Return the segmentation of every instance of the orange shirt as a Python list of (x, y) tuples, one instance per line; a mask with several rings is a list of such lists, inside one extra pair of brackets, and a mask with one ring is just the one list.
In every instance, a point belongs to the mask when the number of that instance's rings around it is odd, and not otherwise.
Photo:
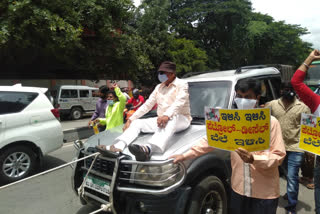
[[(255, 161), (252, 164), (244, 163), (240, 157), (236, 152), (231, 152), (231, 165), (232, 169), (231, 186), (234, 191), (241, 195), (254, 198), (265, 199), (272, 199), (280, 197), (279, 176), (278, 167), (284, 159), (286, 154), (285, 147), (283, 142), (281, 128), (278, 120), (271, 116), (271, 133), (270, 148), (264, 151), (252, 152)], [(204, 138), (183, 155), (187, 159), (191, 159), (197, 157), (214, 150), (214, 148), (209, 146), (207, 140)]]

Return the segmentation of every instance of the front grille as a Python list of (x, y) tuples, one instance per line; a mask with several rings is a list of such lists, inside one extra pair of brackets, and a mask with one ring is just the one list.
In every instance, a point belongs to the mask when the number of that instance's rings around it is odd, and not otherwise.
[[(92, 171), (101, 174), (111, 176), (113, 175), (113, 173), (115, 165), (115, 160), (107, 158), (101, 157), (97, 157), (95, 162), (92, 168)], [(90, 157), (85, 160), (85, 168), (88, 169), (89, 169), (94, 159), (94, 157)], [(95, 148), (91, 147), (89, 147), (85, 153), (84, 151), (84, 156), (92, 154), (98, 151)]]

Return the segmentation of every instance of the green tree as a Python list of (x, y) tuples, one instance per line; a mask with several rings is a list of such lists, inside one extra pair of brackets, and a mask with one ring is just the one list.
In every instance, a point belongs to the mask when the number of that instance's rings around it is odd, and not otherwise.
[(275, 63), (280, 64), (284, 64), (299, 65), (301, 62), (309, 52), (311, 47), (310, 43), (302, 41), (300, 37), (308, 33), (307, 29), (303, 28), (299, 25), (295, 25), (285, 24), (283, 21), (275, 22), (272, 17), (258, 13), (252, 13), (252, 19), (248, 27), (248, 35), (250, 41), (251, 53), (248, 57), (248, 64), (273, 64)]
[(63, 70), (89, 71), (109, 74), (123, 72), (128, 72), (132, 74), (137, 70), (150, 66), (146, 56), (143, 52), (144, 41), (135, 34), (130, 37), (131, 32), (129, 24), (133, 17), (134, 7), (131, 0), (88, 0), (84, 1), (80, 0), (58, 0), (54, 1), (44, 0), (5, 0), (0, 3), (0, 61), (3, 66), (9, 70)]
[(169, 59), (175, 62), (177, 66), (177, 74), (179, 75), (183, 75), (189, 72), (196, 72), (203, 71), (207, 69), (206, 64), (207, 60), (208, 60), (206, 52), (196, 47), (193, 41), (185, 39), (186, 38), (178, 39), (175, 38), (170, 41), (170, 46), (168, 52)]

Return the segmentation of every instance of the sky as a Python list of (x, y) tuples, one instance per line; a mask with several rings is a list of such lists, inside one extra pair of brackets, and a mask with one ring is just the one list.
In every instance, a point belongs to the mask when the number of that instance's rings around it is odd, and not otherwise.
[[(259, 12), (263, 14), (267, 14), (273, 17), (275, 21), (284, 21), (288, 24), (297, 24), (303, 27), (307, 28), (310, 34), (300, 37), (305, 41), (312, 43), (314, 48), (320, 49), (320, 0), (251, 0), (254, 12)], [(138, 6), (141, 0), (134, 0), (136, 6)]]

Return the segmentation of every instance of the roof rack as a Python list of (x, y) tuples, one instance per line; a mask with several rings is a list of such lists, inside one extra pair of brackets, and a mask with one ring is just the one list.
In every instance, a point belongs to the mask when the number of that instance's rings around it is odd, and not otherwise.
[(256, 69), (265, 68), (269, 66), (263, 65), (253, 65), (251, 66), (245, 66), (237, 68), (237, 71), (236, 69), (235, 74), (239, 74), (242, 73), (243, 68), (244, 69), (248, 70), (249, 69)]
[(208, 73), (216, 72), (219, 70), (215, 69), (213, 70), (207, 71), (193, 72), (189, 72), (183, 75), (181, 78), (185, 78), (190, 77), (196, 75), (198, 75)]

